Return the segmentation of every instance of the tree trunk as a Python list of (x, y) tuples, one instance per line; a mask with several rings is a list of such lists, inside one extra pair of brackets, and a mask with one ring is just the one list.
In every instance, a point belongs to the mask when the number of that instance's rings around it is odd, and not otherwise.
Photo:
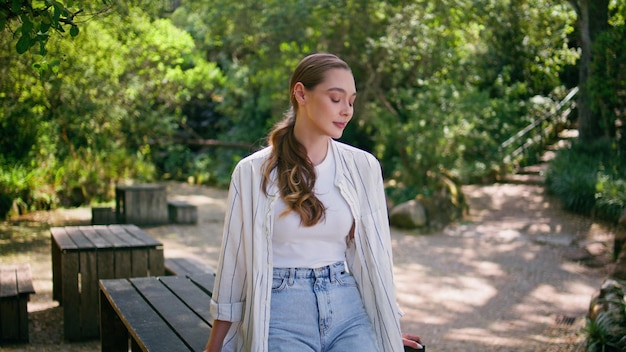
[(580, 39), (581, 51), (581, 56), (579, 64), (579, 89), (577, 105), (578, 105), (578, 124), (579, 138), (585, 142), (591, 142), (604, 136), (603, 129), (600, 123), (600, 117), (599, 112), (594, 111), (591, 102), (590, 93), (588, 87), (588, 79), (593, 74), (591, 65), (594, 52), (594, 41), (600, 33), (608, 28), (608, 10), (609, 0), (570, 0), (570, 3), (575, 7), (578, 17), (577, 21)]

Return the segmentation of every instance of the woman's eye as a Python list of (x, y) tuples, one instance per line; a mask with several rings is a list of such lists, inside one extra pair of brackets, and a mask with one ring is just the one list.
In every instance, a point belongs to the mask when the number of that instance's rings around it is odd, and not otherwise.
[(340, 101), (340, 99), (336, 98), (331, 98), (331, 101), (335, 103), (339, 103)]

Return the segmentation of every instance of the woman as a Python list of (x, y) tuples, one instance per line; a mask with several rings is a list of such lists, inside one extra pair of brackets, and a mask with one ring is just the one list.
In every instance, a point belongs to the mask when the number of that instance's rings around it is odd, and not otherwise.
[(348, 65), (336, 56), (324, 53), (307, 56), (298, 64), (290, 80), (291, 108), (268, 136), (269, 147), (255, 153), (239, 162), (232, 174), (223, 240), (210, 311), (215, 320), (205, 351), (403, 351), (403, 344), (419, 349), (419, 337), (401, 334), (399, 319), (401, 314), (396, 302), (388, 219), (380, 165), (373, 155), (333, 140), (339, 138), (352, 117), (356, 90), (353, 76)]

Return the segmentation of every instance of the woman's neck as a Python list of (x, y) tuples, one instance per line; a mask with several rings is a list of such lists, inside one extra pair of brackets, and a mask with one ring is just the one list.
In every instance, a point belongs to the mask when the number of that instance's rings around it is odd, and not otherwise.
[(324, 140), (319, 141), (319, 145), (312, 147), (307, 147), (305, 146), (307, 150), (307, 154), (313, 165), (316, 166), (322, 163), (325, 159), (327, 155), (328, 151), (329, 141), (329, 136), (322, 139)]
[(329, 141), (329, 137), (325, 135), (314, 135), (309, 132), (298, 128), (297, 124), (294, 130), (295, 138), (304, 146), (307, 151), (307, 155), (311, 161), (314, 166), (318, 165), (324, 160), (326, 156), (328, 151)]

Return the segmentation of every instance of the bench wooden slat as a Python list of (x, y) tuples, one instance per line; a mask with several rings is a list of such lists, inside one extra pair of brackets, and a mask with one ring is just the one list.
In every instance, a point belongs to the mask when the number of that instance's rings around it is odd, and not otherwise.
[(165, 274), (164, 265), (164, 252), (163, 247), (157, 247), (157, 248), (149, 250), (148, 255), (149, 253), (149, 272), (150, 276), (161, 276)]
[(177, 275), (190, 276), (198, 274), (213, 273), (214, 275), (215, 270), (206, 264), (190, 258), (165, 258), (164, 263), (166, 272), (171, 275)]
[(24, 264), (22, 265), (18, 265), (16, 269), (17, 276), (18, 282), (18, 294), (31, 294), (35, 293), (35, 292), (32, 280), (32, 273), (29, 264)]
[[(133, 285), (128, 280), (122, 279), (116, 279), (112, 280), (100, 280), (100, 286), (105, 290), (101, 304), (108, 304), (120, 316), (124, 316), (124, 324), (135, 342), (140, 342), (139, 347), (144, 351), (191, 351), (191, 349), (173, 332), (169, 326), (149, 304), (145, 300)], [(115, 348), (110, 349), (106, 341), (102, 338), (102, 352), (107, 351), (122, 350)], [(101, 321), (101, 326), (107, 326), (109, 321)], [(157, 280), (153, 278), (147, 278), (151, 280)]]
[(13, 297), (18, 295), (17, 284), (15, 270), (7, 267), (8, 268), (0, 268), (0, 297)]
[[(136, 238), (121, 225), (111, 225), (107, 228), (111, 231), (112, 236), (116, 236), (125, 244), (120, 247), (131, 246), (140, 246), (145, 243), (141, 241)], [(130, 226), (129, 224), (124, 226)]]
[(110, 228), (110, 226), (100, 225), (94, 225), (93, 227), (96, 232), (109, 243), (109, 248), (120, 248), (127, 247), (128, 243), (114, 233)]
[[(98, 317), (98, 275), (97, 258), (98, 252), (90, 251), (78, 253), (79, 260), (80, 275), (78, 279), (80, 280), (80, 288), (79, 293), (80, 299), (73, 302), (80, 306), (77, 320), (81, 322), (77, 328), (78, 336), (99, 336), (99, 329), (98, 325), (94, 323), (94, 317)], [(67, 306), (63, 309), (69, 309)]]
[(135, 239), (136, 240), (143, 244), (147, 246), (151, 246), (160, 245), (162, 244), (147, 234), (145, 232), (135, 225), (131, 224), (125, 226), (125, 230), (132, 235)]
[(193, 274), (195, 275), (189, 277), (189, 279), (193, 282), (200, 288), (207, 293), (207, 294), (212, 295), (212, 291), (214, 286), (215, 277), (215, 273), (207, 273), (203, 274)]
[(11, 297), (23, 295), (27, 295), (35, 293), (34, 287), (32, 281), (32, 274), (29, 264), (9, 264), (0, 266), (0, 297)]
[(75, 244), (77, 248), (89, 248), (93, 247), (93, 243), (80, 231), (78, 227), (66, 227), (66, 232), (71, 239)]
[(110, 243), (108, 242), (106, 238), (96, 231), (93, 226), (79, 226), (78, 228), (87, 239), (92, 243), (95, 248), (106, 248), (110, 247)]
[(76, 249), (77, 247), (64, 227), (51, 227), (51, 233), (55, 241), (59, 245), (60, 250), (71, 249)]
[(164, 261), (165, 270), (168, 275), (183, 275), (186, 273), (186, 269), (179, 261), (180, 258), (165, 258)]
[[(168, 322), (172, 329), (188, 343), (193, 351), (201, 351), (206, 344), (210, 331), (210, 326), (184, 304), (179, 300), (174, 300), (165, 285), (153, 285), (150, 281), (156, 280), (153, 278), (135, 278), (130, 280), (133, 284), (150, 303), (153, 308)], [(188, 286), (179, 292), (183, 292), (187, 289), (191, 291), (192, 287)], [(205, 304), (205, 309), (208, 310), (209, 306), (208, 300)], [(203, 294), (197, 290), (195, 294)], [(184, 285), (182, 281), (178, 284)], [(205, 299), (208, 296), (204, 295)]]
[(192, 310), (208, 324), (212, 325), (212, 320), (209, 313), (210, 301), (210, 297), (205, 294), (202, 289), (187, 278), (179, 276), (165, 276), (160, 278), (164, 285), (168, 288), (188, 306)]
[[(60, 297), (62, 297), (60, 303), (64, 308), (64, 336), (69, 340), (77, 340), (80, 336), (79, 324), (75, 323), (80, 321), (80, 305), (76, 302), (80, 302), (80, 296), (78, 291), (79, 283), (78, 276), (80, 264), (79, 252), (69, 252), (64, 254), (61, 260), (61, 266), (59, 279), (61, 282)], [(63, 302), (74, 302), (70, 304), (63, 304)]]

